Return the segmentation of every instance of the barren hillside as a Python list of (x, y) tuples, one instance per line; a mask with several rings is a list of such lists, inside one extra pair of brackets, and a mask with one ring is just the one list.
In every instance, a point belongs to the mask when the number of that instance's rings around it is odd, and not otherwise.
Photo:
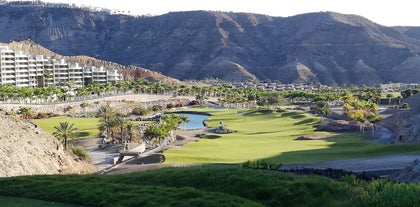
[(410, 109), (398, 111), (398, 112), (381, 122), (390, 128), (394, 131), (395, 135), (395, 141), (399, 142), (412, 143), (420, 143), (420, 94), (416, 94), (404, 100), (403, 99), (403, 103), (408, 103), (410, 108)]
[(79, 174), (92, 173), (96, 171), (95, 167), (87, 162), (81, 161), (75, 156), (64, 151), (62, 144), (55, 138), (49, 134), (41, 130), (31, 123), (22, 119), (6, 115), (0, 111), (0, 177), (18, 176), (25, 175), (50, 174)]
[(362, 84), (371, 85), (390, 82), (417, 82), (420, 72), (418, 65), (420, 61), (418, 57), (420, 53), (419, 27), (388, 27), (380, 25), (360, 16), (326, 12), (311, 13), (292, 16), (286, 18), (255, 14), (205, 11), (174, 12), (157, 16), (142, 16), (114, 15), (104, 12), (96, 12), (78, 8), (34, 7), (20, 7), (3, 5), (0, 11), (0, 41), (5, 42), (31, 40), (57, 53), (69, 56), (84, 55), (125, 65), (132, 65), (147, 68), (181, 80), (213, 78), (235, 81), (240, 81), (257, 78), (261, 80), (278, 80), (284, 83), (301, 83), (320, 82), (324, 84)]

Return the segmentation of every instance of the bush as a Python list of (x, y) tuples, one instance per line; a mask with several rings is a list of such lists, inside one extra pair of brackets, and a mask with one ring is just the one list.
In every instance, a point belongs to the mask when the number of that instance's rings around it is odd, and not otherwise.
[(48, 115), (48, 114), (40, 112), (39, 112), (36, 117), (36, 119), (41, 119), (50, 117)]
[(174, 107), (174, 104), (170, 103), (169, 102), (166, 106), (167, 109), (170, 109)]
[(174, 106), (177, 107), (184, 107), (184, 104), (182, 103), (178, 103)]
[(85, 148), (81, 146), (68, 145), (68, 149), (70, 149), (73, 153), (74, 154), (79, 157), (86, 161), (90, 160), (90, 158)]
[(192, 101), (188, 104), (191, 105), (201, 105), (201, 102), (199, 100), (195, 100), (193, 101)]
[(139, 115), (146, 115), (152, 112), (151, 111), (151, 110), (145, 108), (138, 107), (136, 108), (135, 108), (132, 110), (132, 114)]
[(408, 109), (409, 108), (409, 104), (407, 103), (403, 103), (401, 107), (403, 109)]
[(242, 167), (246, 169), (258, 169), (273, 170), (277, 170), (283, 165), (279, 163), (274, 163), (266, 161), (267, 160), (262, 160), (252, 161), (248, 160), (240, 165)]
[(152, 111), (154, 111), (154, 112), (163, 110), (163, 107), (159, 105), (156, 105), (152, 106)]

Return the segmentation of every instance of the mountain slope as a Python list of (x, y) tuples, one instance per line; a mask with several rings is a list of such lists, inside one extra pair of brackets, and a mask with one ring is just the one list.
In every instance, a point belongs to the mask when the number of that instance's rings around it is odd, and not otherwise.
[(359, 16), (327, 12), (303, 14), (286, 18), (244, 13), (207, 12), (203, 11), (177, 12), (151, 17), (137, 17), (121, 15), (115, 15), (72, 8), (24, 7), (0, 6), (0, 28), (3, 32), (0, 36), (0, 41), (21, 40), (30, 39), (39, 44), (58, 53), (66, 55), (85, 55), (126, 65), (134, 65), (148, 68), (179, 79), (188, 79), (219, 78), (228, 80), (265, 79), (275, 79), (285, 83), (318, 81), (325, 84), (365, 84), (370, 85), (387, 82), (412, 82), (415, 77), (420, 77), (420, 70), (412, 59), (420, 53), (420, 29), (400, 27), (384, 27)]
[(39, 129), (34, 125), (19, 118), (6, 115), (2, 112), (0, 112), (0, 155), (2, 159), (0, 161), (0, 177), (42, 174), (68, 174), (91, 173), (95, 172), (96, 170), (94, 166), (88, 163), (81, 161), (76, 157), (64, 151), (62, 145), (57, 139), (45, 132)]

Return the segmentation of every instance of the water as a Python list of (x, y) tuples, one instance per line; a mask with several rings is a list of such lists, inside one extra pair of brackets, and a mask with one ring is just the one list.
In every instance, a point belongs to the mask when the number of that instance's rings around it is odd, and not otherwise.
[(209, 116), (207, 115), (196, 114), (182, 113), (178, 113), (176, 114), (180, 116), (184, 116), (188, 117), (189, 121), (190, 122), (184, 123), (182, 123), (179, 127), (179, 128), (189, 130), (195, 129), (199, 129), (204, 128), (203, 121), (207, 119), (208, 119)]

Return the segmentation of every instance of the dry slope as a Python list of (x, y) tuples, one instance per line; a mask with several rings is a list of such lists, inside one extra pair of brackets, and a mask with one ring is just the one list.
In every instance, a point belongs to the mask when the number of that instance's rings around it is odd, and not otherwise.
[(61, 143), (47, 132), (44, 132), (31, 123), (18, 118), (4, 115), (4, 113), (0, 112), (0, 177), (28, 175), (43, 174), (69, 174), (92, 173), (96, 170), (94, 166), (90, 164), (80, 160), (76, 157), (64, 151)]

